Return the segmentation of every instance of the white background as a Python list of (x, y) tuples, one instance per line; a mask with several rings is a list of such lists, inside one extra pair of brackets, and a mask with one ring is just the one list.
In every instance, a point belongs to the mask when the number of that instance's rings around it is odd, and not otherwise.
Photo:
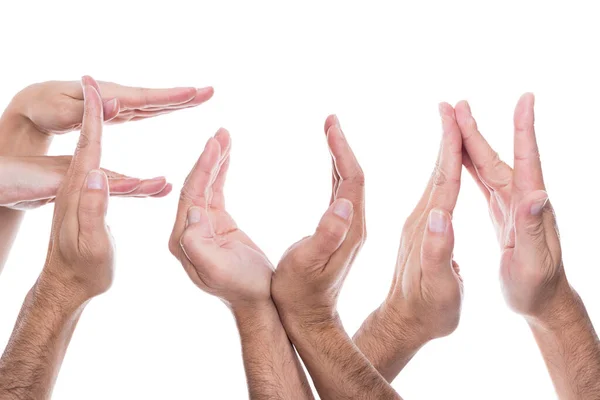
[[(537, 130), (548, 190), (559, 218), (566, 269), (571, 282), (583, 297), (593, 321), (600, 321), (599, 265), (597, 255), (600, 220), (598, 204), (598, 173), (600, 62), (597, 56), (600, 31), (593, 2), (509, 1), (338, 2), (229, 1), (94, 1), (2, 2), (0, 9), (0, 106), (5, 106), (16, 92), (31, 83), (53, 79), (76, 80), (83, 74), (124, 84), (157, 87), (214, 85), (217, 94), (202, 107), (142, 122), (105, 129), (103, 166), (140, 177), (167, 176), (176, 188), (166, 199), (118, 199), (110, 202), (109, 221), (118, 245), (118, 274), (112, 290), (89, 304), (76, 331), (56, 385), (55, 399), (235, 399), (247, 397), (236, 327), (227, 307), (194, 287), (167, 248), (181, 184), (211, 134), (224, 125), (233, 135), (232, 165), (227, 186), (228, 207), (237, 221), (276, 263), (286, 247), (312, 231), (329, 202), (330, 162), (322, 128), (326, 115), (336, 112), (367, 176), (368, 241), (346, 282), (339, 305), (345, 326), (351, 334), (386, 295), (390, 284), (401, 228), (422, 192), (433, 167), (440, 137), (437, 102), (469, 99), (483, 133), (506, 161), (512, 162), (512, 111), (521, 92), (532, 91), (537, 95)], [(454, 220), (456, 235), (455, 259), (460, 263), (466, 291), (461, 323), (455, 334), (427, 345), (396, 379), (393, 386), (407, 399), (550, 399), (555, 396), (541, 358), (525, 323), (504, 305), (498, 281), (499, 252), (483, 197), (466, 172)], [(0, 347), (6, 343), (24, 297), (44, 263), (52, 210), (51, 206), (29, 213), (0, 282)], [(56, 139), (50, 154), (72, 154), (77, 137), (75, 133)]]

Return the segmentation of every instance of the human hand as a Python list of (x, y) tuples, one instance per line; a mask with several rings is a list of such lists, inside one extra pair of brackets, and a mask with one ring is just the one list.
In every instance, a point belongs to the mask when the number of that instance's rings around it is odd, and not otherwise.
[(84, 96), (84, 112), (80, 139), (64, 181), (61, 185), (57, 195), (47, 260), (39, 280), (54, 288), (55, 295), (65, 297), (69, 302), (84, 303), (93, 297), (107, 291), (112, 282), (114, 250), (113, 241), (105, 222), (105, 216), (108, 204), (108, 182), (106, 174), (100, 168), (102, 125), (103, 117), (102, 104), (95, 81), (89, 77), (84, 77), (82, 81)]
[(504, 295), (509, 306), (518, 313), (531, 317), (541, 317), (546, 314), (550, 315), (558, 310), (565, 294), (570, 295), (570, 290), (563, 267), (561, 249), (555, 218), (545, 188), (534, 127), (534, 96), (529, 93), (522, 96), (516, 107), (514, 115), (514, 170), (502, 161), (480, 133), (467, 101), (460, 101), (456, 106), (456, 117), (462, 133), (464, 146), (463, 163), (480, 187), (487, 199), (491, 216), (502, 251), (500, 274)]
[[(24, 89), (15, 96), (9, 105), (3, 118), (11, 118), (20, 119), (23, 127), (32, 131), (49, 135), (66, 133), (80, 128), (84, 109), (83, 91), (79, 82), (73, 81), (50, 81), (31, 85)], [(103, 104), (103, 120), (107, 123), (119, 123), (144, 119), (199, 105), (211, 98), (214, 90), (210, 87), (199, 89), (191, 88), (152, 89), (129, 87), (110, 82), (103, 82), (98, 82)]]
[(220, 129), (215, 136), (209, 139), (200, 157), (188, 177), (182, 190), (175, 223), (169, 243), (169, 250), (182, 264), (192, 281), (204, 291), (218, 297), (235, 312), (237, 308), (252, 307), (271, 304), (270, 289), (273, 267), (265, 255), (244, 232), (239, 229), (233, 219), (226, 211), (223, 190), (229, 164), (230, 134), (224, 129)]
[(421, 199), (412, 213), (406, 221), (403, 229), (394, 277), (389, 295), (382, 307), (387, 319), (395, 319), (411, 325), (411, 331), (416, 331), (423, 342), (452, 333), (459, 323), (463, 287), (457, 263), (453, 259), (454, 236), (452, 224), (452, 214), (459, 194), (462, 164), (462, 140), (452, 106), (442, 102), (440, 109), (443, 132), (440, 149), (434, 172)]
[(311, 324), (337, 319), (336, 303), (339, 293), (351, 265), (366, 237), (364, 209), (364, 174), (345, 137), (335, 116), (330, 116), (325, 124), (328, 145), (332, 156), (333, 166), (332, 193), (329, 208), (322, 217), (314, 234), (301, 240), (289, 248), (282, 258), (274, 274), (272, 284), (272, 295), (284, 324), (289, 323)]
[[(54, 201), (57, 193), (67, 174), (72, 160), (72, 156), (48, 156), (4, 157), (0, 156), (0, 206), (20, 210), (26, 210), (39, 207)], [(106, 169), (102, 169), (108, 178), (110, 196), (139, 197), (164, 197), (171, 191), (172, 187), (164, 177), (143, 180), (123, 175)]]

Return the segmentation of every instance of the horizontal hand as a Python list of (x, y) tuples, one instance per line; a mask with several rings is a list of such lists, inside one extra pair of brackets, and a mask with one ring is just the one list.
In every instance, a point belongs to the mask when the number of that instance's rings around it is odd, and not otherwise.
[[(72, 160), (72, 156), (26, 156), (24, 157), (0, 157), (0, 206), (15, 209), (23, 210), (36, 208), (54, 201), (59, 188), (65, 179)], [(106, 169), (101, 169), (108, 176), (109, 191), (112, 196), (141, 197), (164, 197), (171, 191), (172, 187), (164, 177), (143, 180), (123, 175)]]
[[(20, 119), (27, 129), (48, 135), (61, 134), (80, 129), (84, 108), (84, 100), (83, 91), (79, 82), (75, 81), (50, 81), (32, 85), (24, 89), (16, 95), (9, 105), (3, 118), (11, 118)], [(189, 87), (185, 88), (153, 89), (129, 87), (109, 82), (97, 82), (102, 95), (103, 107), (103, 120), (108, 123), (119, 123), (144, 119), (187, 108), (195, 107), (210, 99), (214, 90), (210, 87), (199, 89)], [(13, 122), (12, 129), (18, 129)]]

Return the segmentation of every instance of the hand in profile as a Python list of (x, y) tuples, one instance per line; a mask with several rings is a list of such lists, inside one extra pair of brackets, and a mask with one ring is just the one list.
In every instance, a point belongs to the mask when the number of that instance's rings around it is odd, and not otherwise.
[(270, 289), (273, 267), (265, 255), (238, 226), (226, 210), (223, 190), (228, 169), (231, 139), (229, 133), (224, 129), (220, 129), (206, 144), (205, 148), (188, 177), (182, 190), (175, 223), (169, 243), (170, 251), (182, 264), (191, 279), (199, 288), (219, 298), (235, 311), (236, 307), (257, 306), (271, 303)]

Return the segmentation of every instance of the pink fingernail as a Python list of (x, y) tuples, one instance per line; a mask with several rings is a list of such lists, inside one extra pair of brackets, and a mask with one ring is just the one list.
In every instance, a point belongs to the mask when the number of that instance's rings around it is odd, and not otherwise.
[(447, 217), (445, 213), (440, 210), (432, 209), (429, 214), (428, 223), (428, 228), (431, 232), (436, 233), (443, 233), (446, 231), (447, 223)]
[(105, 180), (103, 172), (98, 170), (93, 170), (88, 173), (86, 184), (88, 189), (99, 190), (105, 189), (104, 188)]
[(536, 216), (541, 214), (544, 208), (548, 201), (548, 197), (547, 197), (535, 201), (531, 206), (530, 211), (531, 215)]
[(334, 214), (335, 214), (345, 220), (349, 219), (353, 209), (353, 205), (349, 200), (345, 199), (338, 199), (335, 203), (333, 210)]
[(197, 207), (191, 207), (188, 211), (188, 215), (187, 219), (188, 225), (199, 223), (201, 219), (201, 212), (199, 208)]

